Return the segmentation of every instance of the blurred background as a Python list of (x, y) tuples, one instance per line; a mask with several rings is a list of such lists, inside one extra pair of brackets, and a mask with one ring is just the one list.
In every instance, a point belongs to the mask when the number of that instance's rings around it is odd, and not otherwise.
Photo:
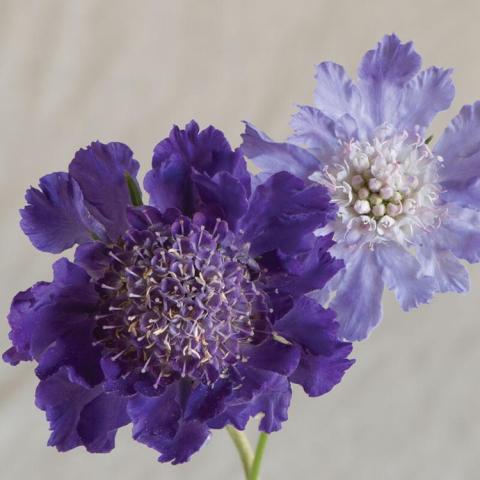
[[(1, 256), (0, 350), (8, 348), (6, 317), (12, 295), (41, 279), (50, 280), (52, 256), (36, 252), (17, 226), (25, 189), (47, 172), (65, 170), (75, 151), (93, 140), (118, 140), (129, 144), (142, 164), (142, 174), (149, 168), (153, 146), (168, 133), (172, 123), (183, 125), (193, 117), (204, 127), (211, 123), (224, 130), (234, 146), (239, 145), (243, 119), (248, 119), (278, 139), (287, 137), (289, 116), (297, 104), (312, 102), (314, 64), (329, 59), (345, 65), (353, 76), (360, 57), (386, 33), (396, 32), (403, 40), (413, 39), (426, 64), (454, 67), (457, 95), (452, 108), (438, 117), (432, 128), (437, 137), (463, 104), (480, 99), (479, 1), (358, 1), (202, 0), (149, 1), (91, 0), (0, 0), (0, 202)], [(333, 393), (311, 400), (300, 390), (295, 391), (289, 419), (281, 432), (271, 436), (262, 479), (266, 480), (294, 478), (331, 480), (476, 479), (480, 468), (480, 375), (480, 265), (471, 269), (471, 294), (437, 296), (432, 303), (405, 315), (390, 297), (386, 298), (384, 323), (367, 341), (355, 347), (356, 364)], [(34, 478), (38, 480), (117, 479), (241, 479), (240, 464), (225, 432), (215, 432), (210, 443), (185, 466), (158, 465), (156, 452), (131, 440), (128, 426), (117, 436), (117, 448), (109, 455), (91, 455), (80, 449), (62, 455), (47, 447), (48, 427), (43, 413), (32, 404), (36, 382), (31, 363), (12, 368), (2, 363), (0, 367), (0, 477), (4, 480)]]

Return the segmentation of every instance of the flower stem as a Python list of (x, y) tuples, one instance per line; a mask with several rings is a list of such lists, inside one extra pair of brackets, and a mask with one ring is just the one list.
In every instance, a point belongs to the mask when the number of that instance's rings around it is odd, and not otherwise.
[(268, 438), (267, 434), (261, 431), (256, 448), (255, 455), (248, 480), (259, 480), (259, 475), (261, 464), (265, 450)]
[(250, 471), (254, 458), (254, 454), (251, 446), (249, 442), (247, 437), (244, 432), (238, 430), (231, 426), (227, 426), (226, 429), (231, 437), (238, 452), (241, 460), (246, 480), (249, 480)]

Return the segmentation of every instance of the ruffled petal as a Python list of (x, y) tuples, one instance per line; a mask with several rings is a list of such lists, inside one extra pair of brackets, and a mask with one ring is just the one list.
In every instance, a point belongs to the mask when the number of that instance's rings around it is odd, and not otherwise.
[(45, 412), (52, 432), (48, 442), (48, 446), (54, 446), (60, 451), (66, 451), (81, 445), (85, 446), (90, 452), (107, 452), (112, 450), (114, 446), (114, 439), (117, 429), (129, 423), (129, 419), (126, 413), (126, 401), (113, 395), (104, 394), (100, 386), (89, 389), (70, 381), (65, 371), (61, 370), (47, 379), (41, 381), (37, 388), (36, 395), (36, 406)]
[(222, 428), (229, 424), (240, 430), (245, 429), (249, 419), (259, 414), (263, 415), (259, 425), (259, 430), (269, 433), (280, 430), (282, 423), (288, 419), (288, 409), (290, 404), (292, 392), (288, 378), (282, 375), (249, 367), (242, 367), (243, 386), (237, 393), (237, 401), (233, 400), (226, 410), (216, 417), (210, 420), (209, 425), (213, 428)]
[(417, 126), (423, 130), (428, 127), (435, 116), (439, 112), (447, 109), (452, 103), (455, 93), (455, 89), (451, 78), (452, 70), (433, 67), (428, 69), (419, 73), (407, 83), (402, 91), (401, 98), (396, 116), (395, 125), (399, 130), (404, 129), (412, 130)]
[(96, 385), (102, 378), (99, 362), (99, 352), (92, 344), (91, 332), (94, 326), (93, 315), (96, 309), (98, 298), (90, 279), (83, 269), (65, 259), (60, 259), (54, 265), (54, 279), (52, 283), (40, 283), (25, 292), (21, 292), (14, 298), (8, 319), (12, 330), (9, 335), (14, 347), (5, 354), (4, 359), (15, 365), (18, 361), (35, 359), (40, 362), (37, 372), (42, 379), (55, 372), (63, 365), (71, 369), (71, 375), (83, 380), (87, 384)]
[(414, 76), (419, 71), (421, 64), (421, 57), (415, 52), (412, 42), (402, 44), (396, 34), (384, 36), (376, 48), (367, 52), (361, 62), (359, 69), (360, 88), (371, 122), (370, 129), (372, 130), (385, 123), (395, 124), (399, 104), (401, 96), (401, 90)]
[(194, 168), (197, 172), (206, 174), (211, 177), (220, 172), (227, 172), (239, 180), (248, 194), (250, 193), (250, 176), (247, 170), (246, 163), (239, 150), (233, 150), (222, 132), (212, 126), (200, 131), (198, 124), (193, 120), (182, 130), (176, 126), (171, 130), (168, 138), (162, 141), (155, 147), (152, 165), (154, 169), (160, 168), (164, 162), (168, 161), (173, 156), (178, 156), (189, 166)]
[(198, 420), (185, 420), (182, 409), (177, 399), (177, 385), (173, 383), (162, 395), (155, 397), (149, 397), (138, 395), (129, 401), (128, 411), (133, 423), (133, 438), (160, 452), (159, 462), (171, 462), (175, 464), (186, 462), (208, 439), (210, 435), (207, 424)]
[(449, 250), (457, 257), (466, 260), (471, 263), (475, 263), (480, 261), (480, 212), (467, 208), (463, 208), (450, 204), (448, 207), (448, 216), (444, 219), (442, 225), (435, 231), (435, 240), (438, 247)]
[(302, 249), (302, 240), (305, 235), (326, 224), (335, 214), (335, 209), (325, 188), (319, 185), (312, 185), (306, 186), (302, 180), (286, 172), (281, 172), (274, 175), (256, 189), (252, 196), (249, 208), (240, 225), (244, 232), (244, 239), (252, 243), (250, 253), (255, 256), (274, 249), (280, 249), (286, 252), (293, 252)]
[(76, 154), (69, 167), (69, 173), (79, 184), (90, 210), (101, 223), (105, 226), (110, 239), (115, 240), (124, 233), (127, 227), (126, 212), (127, 205), (132, 205), (126, 177), (127, 174), (135, 181), (139, 168), (139, 163), (133, 159), (133, 152), (125, 144), (114, 142), (104, 144), (97, 141), (84, 149), (80, 149)]
[(158, 162), (158, 166), (154, 168), (146, 174), (144, 181), (144, 187), (150, 196), (150, 203), (154, 205), (163, 212), (169, 208), (175, 208), (185, 213), (192, 213), (195, 209), (196, 200), (191, 177), (191, 171), (188, 162), (179, 155), (173, 154), (161, 162)]
[(329, 235), (320, 237), (310, 236), (311, 242), (306, 250), (295, 255), (283, 253), (279, 251), (271, 252), (260, 259), (259, 263), (266, 271), (264, 275), (267, 290), (278, 290), (295, 296), (299, 296), (330, 284), (331, 280), (344, 265), (343, 261), (333, 258), (328, 251), (334, 244), (331, 233)]
[(382, 306), (383, 284), (380, 267), (377, 263), (375, 254), (365, 246), (353, 254), (344, 258), (346, 266), (343, 272), (343, 279), (332, 302), (331, 307), (337, 314), (337, 320), (340, 324), (339, 337), (352, 341), (365, 339), (381, 320), (382, 314)]
[(197, 210), (207, 213), (213, 218), (219, 218), (226, 220), (232, 230), (235, 228), (240, 217), (244, 215), (248, 206), (245, 190), (240, 181), (227, 172), (223, 171), (216, 174), (212, 177), (209, 177), (195, 173), (191, 176), (201, 199), (202, 206), (198, 205)]
[(442, 199), (447, 202), (453, 202), (461, 206), (478, 209), (480, 208), (480, 141), (478, 137), (478, 131), (480, 127), (480, 101), (472, 105), (464, 106), (446, 129), (433, 150), (444, 158), (443, 168), (439, 170), (443, 188)]
[(274, 327), (275, 331), (290, 342), (300, 345), (315, 355), (321, 354), (326, 355), (331, 354), (335, 347), (337, 342), (337, 338), (338, 325), (335, 321), (335, 312), (324, 308), (312, 299), (307, 297), (301, 297), (287, 314), (275, 322)]
[(284, 375), (289, 375), (297, 368), (300, 357), (300, 349), (295, 345), (289, 345), (270, 338), (259, 345), (245, 347), (243, 351), (247, 358), (249, 366), (254, 367), (258, 369), (270, 371)]
[(321, 111), (313, 107), (305, 106), (300, 106), (298, 112), (293, 115), (290, 124), (294, 132), (289, 140), (294, 143), (307, 147), (314, 152), (318, 159), (317, 170), (328, 164), (330, 159), (338, 148), (341, 140), (346, 140), (355, 134), (356, 124), (352, 119), (351, 131), (347, 128), (341, 128), (340, 121), (336, 122), (322, 113)]
[(254, 164), (269, 175), (282, 171), (288, 172), (303, 179), (307, 179), (313, 172), (319, 170), (321, 167), (319, 160), (305, 149), (289, 143), (277, 143), (272, 140), (264, 133), (256, 129), (253, 125), (246, 123), (245, 133), (242, 134), (243, 143), (240, 148), (245, 156), (252, 160)]
[(304, 351), (297, 370), (290, 376), (291, 381), (301, 385), (309, 396), (315, 397), (327, 393), (341, 381), (347, 369), (351, 367), (356, 361), (348, 358), (352, 350), (352, 344), (344, 342), (336, 341), (333, 350), (328, 354), (315, 355)]
[(41, 178), (39, 183), (40, 189), (30, 188), (25, 195), (27, 206), (20, 211), (22, 219), (20, 224), (23, 231), (30, 239), (33, 245), (40, 250), (52, 253), (59, 253), (73, 246), (91, 240), (93, 235), (105, 237), (104, 228), (92, 215), (86, 207), (85, 200), (78, 183), (67, 174), (59, 172), (47, 175)]
[(420, 305), (429, 302), (434, 292), (434, 283), (433, 278), (422, 274), (421, 265), (415, 257), (398, 244), (393, 242), (387, 242), (389, 243), (377, 245), (375, 251), (377, 261), (382, 273), (382, 278), (385, 284), (389, 289), (394, 291), (399, 302), (402, 308), (407, 311)]
[(355, 86), (342, 66), (332, 62), (323, 62), (316, 67), (315, 79), (317, 83), (314, 93), (314, 99), (316, 107), (326, 115), (336, 120), (346, 114), (357, 115), (361, 107), (361, 94), (357, 86)]
[(427, 237), (422, 239), (420, 244), (417, 244), (417, 257), (422, 267), (422, 273), (433, 278), (434, 282), (435, 290), (439, 292), (445, 292), (452, 291), (462, 293), (469, 290), (469, 278), (467, 270), (465, 268), (450, 251), (439, 247)]
[(198, 125), (192, 121), (183, 131), (174, 126), (168, 138), (156, 145), (153, 160), (153, 169), (147, 173), (144, 184), (145, 188), (150, 195), (150, 202), (162, 211), (172, 208), (178, 209), (183, 213), (190, 216), (199, 211), (227, 220), (233, 230), (237, 220), (245, 211), (247, 204), (247, 198), (250, 194), (250, 176), (247, 171), (245, 160), (238, 149), (233, 151), (222, 133), (211, 126), (200, 132)]

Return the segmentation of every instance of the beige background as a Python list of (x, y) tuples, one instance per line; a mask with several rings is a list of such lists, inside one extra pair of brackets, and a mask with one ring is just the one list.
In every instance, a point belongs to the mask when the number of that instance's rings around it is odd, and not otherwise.
[[(361, 55), (385, 33), (395, 31), (405, 40), (412, 38), (427, 63), (454, 67), (457, 96), (452, 109), (438, 118), (433, 129), (436, 134), (462, 105), (480, 98), (479, 3), (475, 1), (258, 1), (87, 1), (0, 0), (0, 189), (1, 235), (0, 318), (5, 319), (11, 297), (37, 280), (50, 278), (51, 255), (35, 252), (18, 227), (18, 209), (23, 203), (24, 190), (42, 175), (53, 170), (65, 170), (75, 150), (94, 139), (124, 141), (132, 147), (146, 172), (154, 144), (166, 135), (172, 123), (182, 124), (195, 116), (203, 126), (212, 123), (225, 130), (233, 144), (238, 145), (242, 119), (249, 119), (280, 139), (288, 133), (287, 120), (296, 103), (311, 102), (313, 65), (327, 58), (345, 64), (352, 73)], [(472, 268), (472, 293), (465, 296), (444, 295), (414, 312), (404, 315), (388, 296), (384, 322), (369, 340), (354, 349), (358, 362), (332, 394), (319, 399), (309, 399), (297, 389), (284, 431), (271, 437), (263, 479), (382, 480), (419, 479), (426, 480), (477, 479), (480, 471), (480, 376), (479, 268)], [(0, 476), (1, 480), (152, 479), (241, 479), (240, 468), (226, 434), (216, 431), (211, 442), (188, 465), (176, 467), (157, 464), (155, 452), (130, 440), (128, 427), (119, 435), (116, 450), (108, 455), (90, 455), (79, 449), (63, 455), (45, 446), (48, 433), (43, 414), (33, 406), (35, 379), (29, 363), (15, 368), (0, 365)], [(0, 332), (1, 350), (7, 348), (7, 323), (3, 319)]]

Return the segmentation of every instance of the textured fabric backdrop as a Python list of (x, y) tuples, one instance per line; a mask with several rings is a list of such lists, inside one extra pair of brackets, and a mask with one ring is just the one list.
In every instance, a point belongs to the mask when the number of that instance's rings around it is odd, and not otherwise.
[[(180, 1), (0, 0), (0, 135), (1, 289), (0, 316), (5, 319), (12, 295), (41, 279), (50, 279), (52, 256), (36, 252), (17, 226), (25, 188), (47, 172), (65, 169), (75, 150), (94, 139), (126, 141), (147, 171), (153, 146), (168, 133), (171, 123), (184, 124), (194, 116), (204, 127), (211, 123), (225, 130), (233, 145), (240, 143), (241, 119), (249, 119), (279, 139), (288, 133), (288, 119), (296, 103), (309, 103), (314, 86), (313, 65), (329, 58), (345, 64), (352, 74), (361, 55), (385, 33), (396, 32), (403, 40), (412, 39), (427, 63), (454, 67), (457, 96), (451, 111), (440, 115), (433, 127), (436, 134), (462, 105), (480, 98), (480, 57), (478, 53), (480, 4), (475, 1), (277, 1)], [(405, 315), (388, 296), (383, 326), (353, 351), (358, 362), (332, 394), (312, 400), (297, 389), (284, 431), (271, 437), (263, 478), (279, 480), (294, 478), (331, 480), (478, 479), (480, 440), (480, 323), (479, 318), (480, 268), (470, 268), (472, 293), (464, 296), (442, 295), (430, 304)], [(0, 476), (1, 480), (152, 479), (241, 479), (240, 464), (225, 432), (216, 432), (210, 442), (188, 465), (175, 467), (157, 464), (155, 451), (131, 441), (129, 427), (121, 431), (113, 454), (92, 456), (79, 449), (62, 455), (45, 446), (49, 431), (43, 413), (32, 405), (36, 382), (31, 364), (12, 368), (2, 364), (0, 369)], [(7, 322), (1, 321), (0, 338), (1, 350), (7, 349)]]

